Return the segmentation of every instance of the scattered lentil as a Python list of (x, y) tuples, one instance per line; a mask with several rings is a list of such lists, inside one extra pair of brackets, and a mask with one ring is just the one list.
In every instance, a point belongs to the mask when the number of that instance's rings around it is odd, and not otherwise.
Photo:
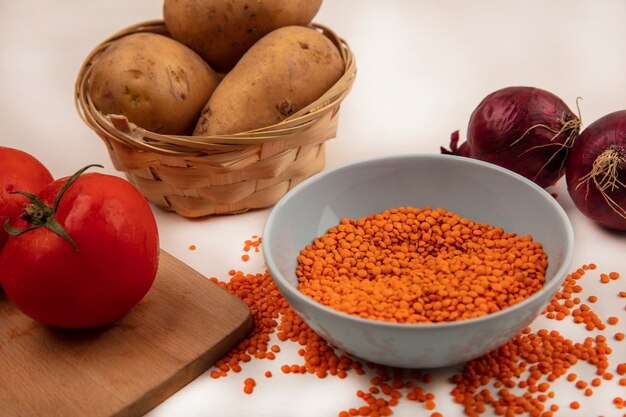
[[(593, 395), (592, 387), (600, 386), (603, 380), (612, 380), (613, 374), (609, 370), (608, 356), (612, 353), (605, 336), (598, 334), (579, 343), (568, 339), (555, 330), (541, 329), (537, 331), (528, 328), (499, 349), (466, 364), (463, 372), (450, 378), (454, 386), (451, 394), (453, 399), (463, 406), (466, 416), (478, 416), (491, 407), (497, 415), (512, 416), (523, 414), (538, 417), (552, 417), (559, 409), (558, 404), (548, 404), (555, 396), (550, 384), (564, 376), (577, 384), (585, 396)], [(337, 412), (340, 417), (359, 416), (389, 416), (401, 399), (422, 403), (426, 409), (434, 409), (435, 395), (425, 389), (434, 376), (418, 370), (399, 370), (353, 360), (337, 351), (324, 340), (315, 334), (289, 307), (278, 291), (267, 271), (262, 274), (246, 274), (231, 269), (229, 282), (214, 281), (246, 302), (250, 308), (255, 322), (253, 331), (222, 359), (217, 362), (210, 374), (212, 378), (220, 378), (241, 368), (241, 364), (252, 359), (274, 359), (280, 351), (280, 346), (269, 344), (271, 332), (281, 341), (290, 341), (303, 347), (298, 351), (305, 364), (283, 364), (280, 370), (286, 373), (311, 373), (322, 379), (329, 375), (344, 378), (350, 373), (358, 374), (375, 373), (370, 379), (371, 386), (366, 390), (357, 392), (357, 396), (365, 405)], [(577, 283), (587, 271), (596, 269), (595, 264), (589, 264), (570, 274), (545, 311), (544, 316), (561, 320), (568, 318), (585, 326), (590, 323), (593, 331), (601, 330), (601, 321), (590, 308), (572, 295), (584, 289)], [(586, 362), (596, 368), (598, 376), (588, 383), (569, 371), (580, 362)], [(251, 378), (244, 383), (244, 392), (251, 394), (256, 384)], [(626, 374), (626, 362), (613, 368), (619, 376)], [(624, 400), (617, 396), (612, 403), (617, 408), (624, 408)], [(581, 407), (577, 401), (571, 401), (570, 408)], [(626, 385), (626, 378), (620, 378), (618, 384)], [(430, 417), (442, 417), (441, 413), (433, 412)], [(265, 376), (271, 378), (271, 371), (266, 371)], [(626, 296), (626, 292), (621, 292), (619, 296)], [(513, 391), (517, 387), (522, 393)]]
[(256, 236), (258, 235), (253, 235), (250, 239), (245, 241), (244, 243), (243, 250), (248, 253), (251, 249), (255, 249), (253, 250), (258, 253), (260, 250), (260, 246), (262, 242), (262, 237)]
[[(532, 416), (546, 416), (545, 406), (546, 396), (541, 393), (534, 398), (533, 394), (548, 389), (544, 384), (552, 382), (565, 374), (568, 381), (573, 382), (579, 377), (573, 372), (567, 370), (582, 360), (596, 367), (597, 374), (609, 381), (614, 376), (605, 370), (609, 367), (608, 356), (612, 351), (605, 336), (601, 335), (586, 338), (583, 343), (576, 343), (563, 337), (555, 330), (550, 331), (543, 329), (533, 333), (531, 329), (527, 329), (499, 349), (473, 361), (467, 363), (462, 374), (453, 376), (453, 381), (457, 384), (453, 391), (453, 398), (464, 406), (465, 414), (469, 416), (477, 416), (482, 413), (485, 405), (491, 406), (497, 415), (514, 415), (520, 413), (520, 407)], [(567, 276), (563, 285), (544, 312), (546, 318), (556, 318), (555, 311), (563, 313), (565, 317), (572, 317), (575, 323), (583, 323), (588, 330), (602, 330), (601, 322), (595, 313), (587, 306), (581, 303), (577, 309), (571, 309), (575, 304), (572, 299), (576, 282), (582, 278), (586, 271), (596, 269), (592, 267), (582, 268)], [(518, 396), (506, 389), (499, 389), (497, 399), (490, 394), (485, 397), (484, 393), (488, 393), (487, 386), (502, 387), (514, 377), (518, 382), (517, 386), (527, 391)], [(593, 391), (585, 381), (580, 380), (575, 383), (587, 397), (593, 395)], [(592, 386), (598, 386), (602, 383), (599, 377), (592, 381)], [(554, 403), (548, 407), (552, 411), (558, 410), (558, 406)], [(554, 398), (554, 392), (550, 391), (547, 397)], [(525, 379), (521, 376), (525, 373), (530, 374)], [(621, 368), (626, 374), (626, 364)], [(549, 382), (539, 382), (543, 378)]]
[(243, 389), (244, 393), (248, 394), (252, 394), (255, 386), (256, 386), (256, 381), (252, 378), (246, 378), (244, 381), (244, 387)]

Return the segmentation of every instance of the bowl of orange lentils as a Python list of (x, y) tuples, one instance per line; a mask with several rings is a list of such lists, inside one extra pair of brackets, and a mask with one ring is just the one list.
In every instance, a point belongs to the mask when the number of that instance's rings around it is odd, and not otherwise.
[(564, 280), (572, 257), (574, 242), (573, 230), (566, 213), (551, 194), (518, 174), (489, 163), (456, 156), (417, 153), (381, 157), (353, 162), (326, 170), (306, 180), (287, 193), (272, 209), (264, 228), (264, 257), (271, 275), (289, 304), (310, 327), (332, 344), (352, 356), (372, 363), (405, 368), (432, 368), (449, 366), (471, 360), (499, 347), (527, 327), (545, 308)]

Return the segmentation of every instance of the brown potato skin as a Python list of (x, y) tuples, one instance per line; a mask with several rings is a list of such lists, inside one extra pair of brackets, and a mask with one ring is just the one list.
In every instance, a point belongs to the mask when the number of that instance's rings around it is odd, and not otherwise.
[(276, 124), (316, 100), (330, 88), (343, 75), (344, 63), (338, 50), (330, 40), (314, 29), (297, 26), (279, 28), (267, 35), (250, 48), (233, 69), (229, 72), (216, 89), (204, 108), (193, 135), (219, 135), (246, 132), (251, 130)]
[(322, 0), (164, 0), (163, 10), (164, 22), (172, 37), (196, 51), (211, 67), (220, 72), (226, 72), (233, 68), (236, 63), (251, 46), (268, 33), (278, 28), (293, 25), (307, 26), (321, 7)]
[(147, 130), (163, 134), (189, 134), (193, 130), (200, 112), (219, 82), (219, 75), (192, 50), (176, 41), (165, 36), (151, 33), (136, 33), (114, 41), (94, 62), (88, 86), (90, 95), (97, 109), (105, 114), (123, 114), (130, 121)]

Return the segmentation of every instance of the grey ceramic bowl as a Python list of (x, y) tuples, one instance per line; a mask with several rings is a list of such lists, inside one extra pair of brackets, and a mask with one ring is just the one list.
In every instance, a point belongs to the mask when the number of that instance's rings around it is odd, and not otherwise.
[[(263, 235), (264, 257), (272, 277), (292, 308), (319, 334), (332, 344), (355, 357), (381, 364), (407, 368), (431, 368), (457, 364), (480, 356), (502, 345), (528, 325), (546, 306), (563, 281), (572, 257), (574, 237), (571, 225), (565, 212), (551, 195), (530, 181), (514, 173), (491, 164), (462, 157), (430, 154), (409, 154), (355, 162), (322, 172), (306, 180), (287, 193), (275, 206), (268, 217)], [(299, 292), (295, 273), (299, 251), (345, 217), (358, 218), (387, 209), (406, 205), (440, 207), (476, 221), (502, 227), (506, 231), (532, 235), (535, 240), (542, 243), (549, 262), (544, 288), (527, 299), (507, 309), (483, 317), (454, 322), (431, 324), (398, 324), (364, 319), (337, 311), (316, 302)]]

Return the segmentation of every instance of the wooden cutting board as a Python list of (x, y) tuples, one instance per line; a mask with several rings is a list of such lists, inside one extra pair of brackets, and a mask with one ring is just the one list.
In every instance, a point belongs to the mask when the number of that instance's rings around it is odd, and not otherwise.
[(205, 371), (251, 329), (252, 320), (248, 307), (240, 300), (162, 250), (157, 278), (152, 288), (140, 303), (124, 318), (104, 328), (85, 331), (60, 330), (41, 325), (21, 313), (0, 293), (0, 416), (81, 416), (136, 416), (144, 414)]

